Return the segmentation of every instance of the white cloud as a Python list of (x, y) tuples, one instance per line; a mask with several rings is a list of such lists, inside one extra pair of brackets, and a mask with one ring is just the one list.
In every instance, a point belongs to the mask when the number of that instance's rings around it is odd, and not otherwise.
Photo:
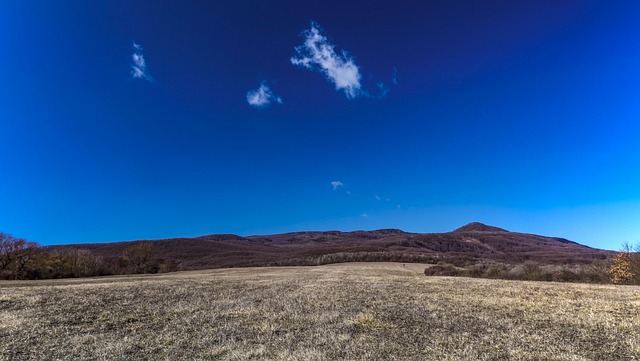
[(398, 85), (397, 76), (397, 68), (394, 67), (393, 70), (392, 76), (392, 80), (393, 84), (397, 86)]
[(269, 106), (272, 102), (276, 102), (282, 105), (282, 99), (274, 95), (272, 91), (264, 81), (262, 81), (258, 89), (248, 91), (246, 97), (248, 102), (251, 106), (258, 107), (265, 107)]
[(333, 181), (332, 180), (331, 185), (333, 188), (333, 190), (337, 190), (337, 188), (342, 187), (345, 185), (340, 181)]
[(360, 81), (361, 75), (358, 67), (350, 56), (344, 50), (341, 54), (337, 54), (334, 50), (334, 45), (330, 43), (317, 24), (312, 23), (310, 29), (304, 31), (302, 35), (305, 40), (304, 44), (295, 48), (298, 57), (292, 56), (290, 60), (292, 64), (302, 66), (308, 69), (318, 71), (324, 74), (330, 81), (334, 83), (336, 90), (343, 90), (348, 98), (354, 98), (360, 94), (361, 85)]
[(151, 81), (151, 77), (147, 74), (147, 65), (144, 57), (142, 53), (142, 49), (141, 45), (137, 44), (138, 43), (133, 42), (134, 53), (132, 55), (132, 66), (131, 64), (132, 69), (131, 74), (134, 79), (138, 78), (145, 79)]
[(367, 218), (370, 216), (368, 214), (364, 213), (360, 215), (362, 216), (360, 217)]
[(378, 195), (376, 195), (374, 196), (375, 200), (380, 201), (382, 198)]

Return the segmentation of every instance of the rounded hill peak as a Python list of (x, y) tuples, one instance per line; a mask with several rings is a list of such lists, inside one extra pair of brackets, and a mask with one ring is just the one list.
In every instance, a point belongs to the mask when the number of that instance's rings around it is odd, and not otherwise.
[(473, 222), (466, 225), (455, 230), (453, 231), (456, 232), (508, 232), (507, 230), (500, 228), (483, 224), (484, 223), (475, 222)]

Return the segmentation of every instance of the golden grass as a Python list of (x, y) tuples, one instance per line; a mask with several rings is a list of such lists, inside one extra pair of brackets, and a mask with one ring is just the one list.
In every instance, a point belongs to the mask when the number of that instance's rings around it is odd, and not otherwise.
[(149, 276), (31, 282), (0, 282), (0, 360), (264, 360), (640, 360), (640, 287), (630, 287), (454, 278), (427, 277), (422, 274), (425, 265), (383, 263), (363, 263), (305, 267), (223, 269)]

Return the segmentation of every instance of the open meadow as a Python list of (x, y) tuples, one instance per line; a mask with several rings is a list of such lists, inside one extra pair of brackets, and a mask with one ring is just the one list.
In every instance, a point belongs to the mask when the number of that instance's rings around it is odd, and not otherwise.
[(0, 281), (0, 360), (264, 360), (640, 360), (640, 287), (533, 282), (424, 276), (425, 265), (394, 263), (349, 263), (311, 267), (236, 268), (154, 275), (42, 281)]

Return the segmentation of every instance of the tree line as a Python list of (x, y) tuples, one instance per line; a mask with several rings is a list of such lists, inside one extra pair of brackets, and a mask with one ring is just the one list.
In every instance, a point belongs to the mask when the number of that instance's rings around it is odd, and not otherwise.
[[(339, 252), (304, 258), (295, 258), (247, 265), (260, 266), (280, 266), (319, 265), (332, 263), (385, 261), (390, 262), (429, 263), (435, 265), (424, 270), (427, 276), (457, 276), (552, 281), (601, 283), (609, 283), (625, 285), (640, 285), (640, 242), (634, 247), (626, 242), (614, 258), (579, 266), (562, 266), (540, 265), (531, 261), (515, 264), (488, 262), (473, 258), (450, 255), (443, 256), (416, 254), (401, 252)], [(152, 242), (146, 241), (134, 242), (123, 250), (120, 256), (106, 259), (87, 249), (67, 247), (50, 251), (33, 242), (4, 233), (0, 233), (0, 279), (41, 279), (87, 277), (126, 274), (159, 273), (178, 271), (180, 267), (175, 260), (158, 258)]]
[(622, 247), (615, 257), (603, 260), (597, 260), (581, 266), (559, 265), (542, 265), (532, 261), (516, 264), (510, 264), (491, 262), (473, 262), (465, 264), (454, 264), (444, 261), (439, 262), (435, 266), (426, 268), (424, 272), (426, 276), (452, 276), (519, 280), (592, 283), (610, 283), (618, 285), (640, 285), (640, 242), (635, 247), (628, 243), (623, 243)]
[(179, 266), (173, 261), (166, 261), (155, 258), (155, 251), (152, 242), (135, 242), (130, 246), (124, 249), (120, 256), (107, 260), (87, 249), (65, 248), (48, 251), (36, 243), (4, 233), (0, 233), (0, 279), (41, 279), (87, 277), (123, 274), (154, 273), (177, 271)]

